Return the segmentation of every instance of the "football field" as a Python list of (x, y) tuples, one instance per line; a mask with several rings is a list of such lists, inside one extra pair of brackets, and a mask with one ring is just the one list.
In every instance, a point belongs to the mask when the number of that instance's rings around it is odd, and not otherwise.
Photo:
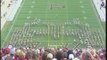
[(19, 46), (30, 46), (35, 45), (39, 47), (61, 47), (66, 46), (70, 48), (72, 48), (79, 47), (84, 48), (88, 46), (92, 46), (96, 48), (103, 47), (105, 46), (105, 32), (103, 27), (101, 23), (101, 21), (94, 7), (92, 0), (23, 0), (23, 1), (20, 8), (19, 9), (13, 21), (12, 22), (8, 22), (6, 27), (3, 30), (1, 36), (2, 36), (1, 38), (2, 46), (6, 46), (8, 44), (13, 44), (13, 45), (18, 47)]

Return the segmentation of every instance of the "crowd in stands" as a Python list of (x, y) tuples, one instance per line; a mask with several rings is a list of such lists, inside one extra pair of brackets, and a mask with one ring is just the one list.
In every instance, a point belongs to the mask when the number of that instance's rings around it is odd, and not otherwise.
[(11, 45), (7, 46), (9, 47), (3, 48), (0, 50), (0, 56), (1, 60), (106, 60), (106, 52), (105, 48), (98, 49), (98, 50), (91, 47), (83, 49), (76, 48), (74, 49), (64, 48), (66, 47), (62, 48), (37, 48), (39, 49), (35, 48), (26, 47), (28, 48), (23, 47), (17, 48), (16, 48)]
[(103, 1), (105, 0), (101, 0), (101, 5), (100, 10), (102, 8), (106, 8), (106, 3)]

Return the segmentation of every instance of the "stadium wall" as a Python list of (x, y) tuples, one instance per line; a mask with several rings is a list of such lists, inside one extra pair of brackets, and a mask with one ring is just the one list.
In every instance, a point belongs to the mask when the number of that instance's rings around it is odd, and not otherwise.
[(6, 17), (7, 22), (8, 21), (12, 21), (14, 18), (21, 4), (22, 0), (18, 0), (15, 2), (14, 3), (11, 8), (10, 12)]
[(8, 8), (7, 7), (11, 0), (2, 0), (1, 3), (1, 31), (6, 22), (6, 18), (4, 17), (6, 17)]
[[(102, 22), (105, 22), (106, 20), (106, 8), (101, 8), (100, 10), (101, 5), (100, 7), (101, 3), (101, 0), (93, 0), (93, 2), (96, 8), (99, 15)], [(106, 0), (104, 0), (105, 5), (106, 4)]]
[(6, 21), (3, 17), (1, 20), (1, 31), (2, 29), (5, 24)]
[[(12, 21), (14, 18), (22, 2), (22, 0), (12, 0), (12, 3), (11, 0), (3, 0), (1, 3), (1, 31), (4, 25), (5, 25), (6, 21)], [(10, 8), (9, 6), (8, 8), (9, 4), (11, 4)], [(3, 4), (3, 2), (4, 2), (4, 3)]]

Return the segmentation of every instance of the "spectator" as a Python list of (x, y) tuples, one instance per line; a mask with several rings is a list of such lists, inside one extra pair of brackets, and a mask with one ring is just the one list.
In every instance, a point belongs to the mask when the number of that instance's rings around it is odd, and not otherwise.
[[(69, 54), (70, 56), (73, 55), (74, 57), (73, 52), (73, 50), (68, 50), (67, 54), (67, 58), (69, 58)], [(70, 54), (71, 54), (72, 55), (70, 55)]]
[(32, 55), (32, 59), (30, 60), (39, 60), (38, 57), (38, 56), (33, 50)]
[(92, 53), (90, 53), (86, 51), (84, 54), (84, 56), (85, 60), (93, 60), (93, 58), (91, 54)]
[(48, 52), (47, 51), (43, 53), (42, 60), (47, 60), (47, 56)]
[(52, 60), (53, 58), (53, 54), (52, 53), (48, 53), (47, 55), (47, 59), (48, 58)]
[(1, 49), (0, 54), (1, 59), (4, 60), (106, 60), (105, 56), (106, 54), (106, 52), (104, 48), (102, 48), (99, 50), (97, 50), (91, 47), (92, 48), (88, 47), (87, 49), (77, 49), (79, 48), (74, 49), (62, 48), (46, 48), (48, 49), (42, 48), (37, 49), (33, 48), (30, 48), (26, 47), (28, 48), (23, 47), (15, 49), (17, 48), (11, 46), (11, 45), (9, 46), (7, 47), (9, 48), (5, 48)]
[(12, 58), (13, 56), (14, 58), (16, 48), (11, 48), (10, 54)]
[(2, 57), (2, 50), (0, 48), (0, 60)]
[(57, 60), (63, 60), (64, 56), (63, 52), (62, 51), (58, 51), (56, 54), (56, 56)]
[(75, 59), (74, 58), (74, 55), (73, 54), (69, 54), (69, 55), (68, 59), (71, 60)]
[(10, 56), (10, 49), (9, 48), (5, 48), (4, 50), (3, 48), (3, 53), (2, 60), (5, 60), (7, 56)]
[(14, 60), (27, 60), (25, 57), (25, 53), (21, 50), (19, 48), (16, 52), (16, 54)]
[(14, 59), (10, 56), (7, 56), (5, 60), (12, 60)]

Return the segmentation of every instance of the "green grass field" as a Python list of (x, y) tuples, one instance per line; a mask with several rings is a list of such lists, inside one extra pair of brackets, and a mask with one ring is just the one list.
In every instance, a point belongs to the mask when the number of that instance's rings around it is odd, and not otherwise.
[[(77, 45), (78, 47), (78, 44), (80, 48), (85, 48), (87, 45), (87, 43), (81, 43), (80, 44), (81, 40), (83, 41), (87, 40), (85, 39), (89, 34), (88, 40), (91, 44), (95, 44), (99, 45), (98, 47), (102, 45), (104, 48), (105, 44), (105, 33), (102, 23), (101, 25), (101, 21), (97, 13), (91, 0), (23, 0), (23, 1), (20, 8), (19, 9), (13, 21), (11, 22), (7, 22), (1, 33), (1, 40), (3, 48), (5, 46), (9, 43), (9, 40), (18, 46), (22, 46), (23, 44), (28, 45), (39, 43), (38, 47), (60, 47), (64, 45), (67, 45), (67, 47), (72, 48), (73, 48)], [(35, 31), (39, 34), (37, 34), (32, 35), (31, 33), (32, 37), (31, 38), (26, 36), (23, 38), (22, 36), (24, 33), (20, 36), (22, 37), (16, 37), (16, 39), (11, 40), (13, 36), (12, 36), (14, 32), (19, 31), (21, 31), (21, 33), (19, 35), (22, 33), (22, 30), (24, 28), (25, 24), (31, 24), (30, 27), (30, 31)], [(96, 31), (95, 37), (97, 37), (97, 35), (96, 34), (101, 35), (101, 38), (94, 38), (94, 31), (95, 33)], [(79, 39), (78, 34), (82, 35), (82, 34), (84, 35), (82, 39), (80, 40), (80, 37)], [(36, 22), (34, 21), (38, 21), (38, 23), (36, 24), (32, 24)], [(72, 34), (70, 35), (71, 32), (75, 33), (74, 35)], [(20, 42), (22, 41), (28, 41), (26, 42)], [(40, 34), (40, 32), (44, 32), (43, 33)], [(77, 35), (75, 34), (78, 33)], [(29, 32), (28, 34), (30, 34)], [(80, 32), (81, 31), (83, 32)], [(44, 36), (43, 34), (44, 33)]]

